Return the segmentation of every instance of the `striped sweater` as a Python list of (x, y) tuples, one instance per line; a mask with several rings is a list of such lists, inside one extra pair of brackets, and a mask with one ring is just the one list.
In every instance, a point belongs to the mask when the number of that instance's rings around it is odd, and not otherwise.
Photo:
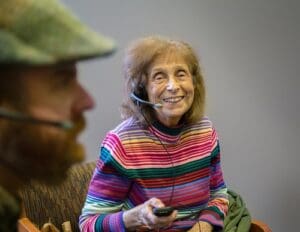
[(153, 197), (159, 198), (167, 205), (171, 205), (178, 210), (177, 219), (171, 226), (159, 231), (185, 231), (193, 226), (197, 220), (210, 222), (216, 228), (223, 228), (223, 221), (228, 209), (227, 190), (223, 178), (220, 162), (220, 153), (219, 144), (216, 132), (208, 118), (203, 118), (200, 122), (176, 128), (168, 128), (159, 123), (155, 123), (147, 128), (142, 127), (132, 119), (127, 119), (107, 134), (101, 146), (99, 159), (90, 183), (85, 203), (79, 221), (81, 231), (126, 231), (122, 217), (122, 211), (132, 208)]

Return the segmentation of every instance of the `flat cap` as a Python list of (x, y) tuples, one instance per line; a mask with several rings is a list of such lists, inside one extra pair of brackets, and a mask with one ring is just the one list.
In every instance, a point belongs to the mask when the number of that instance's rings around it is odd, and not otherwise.
[(93, 31), (85, 25), (69, 10), (57, 0), (0, 0), (0, 65), (27, 65), (31, 66), (44, 65), (50, 65), (63, 62), (82, 60), (110, 54), (115, 50), (115, 42)]

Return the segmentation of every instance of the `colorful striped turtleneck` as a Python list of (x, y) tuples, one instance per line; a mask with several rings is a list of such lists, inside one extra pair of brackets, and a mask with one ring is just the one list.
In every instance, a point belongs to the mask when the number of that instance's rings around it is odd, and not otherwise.
[(223, 220), (228, 208), (227, 190), (223, 178), (220, 162), (220, 153), (219, 144), (216, 132), (211, 123), (206, 117), (197, 123), (176, 128), (167, 128), (159, 123), (155, 123), (147, 128), (142, 127), (132, 119), (128, 119), (107, 134), (102, 144), (99, 159), (89, 186), (87, 197), (80, 218), (80, 225), (81, 231), (126, 231), (122, 218), (122, 211), (135, 207), (153, 197), (161, 199), (165, 204), (175, 207), (178, 211), (177, 219), (172, 226), (159, 231), (185, 231), (199, 220), (209, 222), (216, 228), (223, 228)]

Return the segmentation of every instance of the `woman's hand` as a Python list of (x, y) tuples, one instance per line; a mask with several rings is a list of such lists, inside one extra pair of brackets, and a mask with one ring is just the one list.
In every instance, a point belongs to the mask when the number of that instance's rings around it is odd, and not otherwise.
[(212, 232), (213, 230), (213, 226), (210, 224), (206, 222), (200, 221), (201, 222), (197, 222), (190, 230), (187, 231), (190, 232)]
[(177, 212), (175, 209), (170, 216), (160, 217), (158, 217), (153, 214), (153, 208), (156, 207), (164, 207), (165, 205), (159, 199), (155, 198), (152, 198), (140, 205), (136, 206), (136, 207), (126, 211), (123, 214), (123, 219), (125, 226), (129, 231), (132, 230), (136, 230), (142, 228), (153, 229), (157, 229), (168, 226), (176, 219)]

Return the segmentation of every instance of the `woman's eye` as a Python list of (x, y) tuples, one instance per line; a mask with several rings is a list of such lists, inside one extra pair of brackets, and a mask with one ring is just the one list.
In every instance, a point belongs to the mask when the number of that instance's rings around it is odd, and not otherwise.
[(182, 78), (183, 77), (187, 76), (186, 72), (184, 71), (179, 71), (177, 74), (177, 76)]
[(160, 74), (155, 74), (154, 77), (154, 81), (159, 82), (163, 80), (164, 79), (164, 75)]

